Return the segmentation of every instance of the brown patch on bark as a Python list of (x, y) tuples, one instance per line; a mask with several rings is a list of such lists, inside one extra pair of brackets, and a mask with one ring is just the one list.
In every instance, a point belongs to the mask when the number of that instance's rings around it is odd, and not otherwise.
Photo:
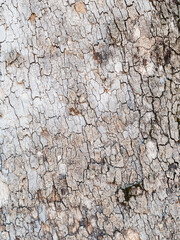
[(109, 89), (105, 89), (105, 92), (108, 93), (109, 91)]
[(37, 191), (37, 195), (38, 199), (40, 202), (44, 202), (41, 190), (40, 189)]
[(102, 63), (102, 58), (100, 54), (101, 53), (95, 52), (93, 54), (93, 59), (97, 61), (99, 65), (100, 64)]
[(42, 223), (42, 228), (44, 233), (50, 232), (48, 231), (50, 230), (48, 225), (44, 223)]
[(101, 6), (105, 5), (105, 0), (99, 0), (97, 1), (100, 6), (103, 7)]
[(103, 240), (103, 236), (98, 236), (98, 240)]
[(59, 202), (61, 199), (59, 194), (58, 194), (57, 190), (53, 185), (53, 188), (51, 196), (51, 202)]
[(72, 106), (69, 110), (71, 116), (72, 114), (74, 116), (75, 115), (79, 115), (80, 113), (76, 108), (75, 110)]
[(91, 233), (92, 235), (93, 229), (93, 228), (91, 224), (88, 220), (87, 218), (84, 222), (84, 224), (86, 228), (86, 229), (90, 235)]
[(74, 234), (78, 231), (80, 224), (79, 226), (79, 221), (76, 219), (75, 219), (73, 224), (71, 225), (70, 225), (69, 229), (70, 233)]
[(36, 14), (34, 13), (32, 13), (29, 18), (29, 19), (31, 22), (35, 22), (36, 20)]
[(21, 85), (24, 84), (24, 80), (23, 80), (19, 82), (17, 80), (17, 84)]
[(138, 233), (131, 229), (128, 229), (126, 233), (125, 240), (141, 240)]
[(49, 137), (49, 133), (47, 129), (45, 128), (43, 128), (42, 131), (42, 133), (41, 133), (43, 137), (48, 138)]
[(85, 14), (87, 10), (86, 9), (85, 4), (82, 2), (77, 2), (75, 5), (75, 9), (77, 13), (80, 13)]

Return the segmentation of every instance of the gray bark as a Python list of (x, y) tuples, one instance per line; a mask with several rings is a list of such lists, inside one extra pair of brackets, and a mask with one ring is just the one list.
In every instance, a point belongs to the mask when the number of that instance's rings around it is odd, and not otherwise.
[(87, 239), (98, 240), (178, 240), (180, 235), (180, 202), (179, 159), (180, 147), (179, 143), (180, 107), (180, 64), (179, 20), (180, 0), (82, 0), (0, 0), (0, 60), (0, 153), (0, 240), (23, 240), (52, 239), (83, 240)]

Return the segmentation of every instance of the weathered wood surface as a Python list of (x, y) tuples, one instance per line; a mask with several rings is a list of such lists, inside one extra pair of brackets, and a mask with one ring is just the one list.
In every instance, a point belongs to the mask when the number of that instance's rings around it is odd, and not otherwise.
[(180, 41), (179, 35), (180, 25), (179, 20), (180, 0), (133, 0), (86, 0), (82, 1), (68, 0), (0, 0), (0, 42), (1, 46), (0, 77), (0, 149), (1, 153), (0, 168), (0, 240), (11, 240), (63, 239), (72, 240), (80, 239), (104, 240), (178, 240), (180, 235), (180, 222), (179, 159), (180, 147), (179, 143), (180, 107)]

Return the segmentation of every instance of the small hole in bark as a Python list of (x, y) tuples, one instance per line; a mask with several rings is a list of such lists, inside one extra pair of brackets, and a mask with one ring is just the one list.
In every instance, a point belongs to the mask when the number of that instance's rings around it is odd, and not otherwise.
[(66, 189), (62, 188), (64, 189), (61, 189), (61, 194), (64, 195), (66, 194)]
[(143, 65), (146, 66), (147, 64), (147, 60), (145, 59), (143, 59)]

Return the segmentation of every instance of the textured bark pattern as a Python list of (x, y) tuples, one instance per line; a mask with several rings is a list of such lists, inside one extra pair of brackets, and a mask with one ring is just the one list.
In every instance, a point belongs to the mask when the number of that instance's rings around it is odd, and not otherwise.
[(0, 103), (0, 142), (1, 148), (0, 171), (0, 240), (68, 239), (117, 240), (177, 240), (180, 235), (180, 223), (179, 158), (180, 92), (179, 57), (180, 53), (179, 32), (180, 28), (179, 19), (180, 0), (86, 0), (82, 1), (68, 0), (0, 0), (0, 42), (1, 46)]

